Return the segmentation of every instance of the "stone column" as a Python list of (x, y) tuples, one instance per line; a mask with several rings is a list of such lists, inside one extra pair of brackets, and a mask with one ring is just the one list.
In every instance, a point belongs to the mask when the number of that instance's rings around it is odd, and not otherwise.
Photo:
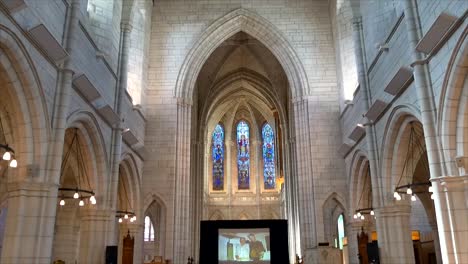
[[(127, 21), (121, 21), (120, 44), (120, 54), (119, 59), (118, 86), (116, 90), (114, 108), (120, 118), (120, 122), (113, 128), (112, 137), (111, 155), (112, 159), (112, 165), (110, 175), (110, 183), (109, 194), (107, 204), (109, 208), (115, 212), (118, 210), (117, 205), (119, 176), (119, 168), (121, 160), (122, 138), (123, 125), (122, 104), (127, 87), (128, 57), (130, 41), (130, 35), (132, 28), (131, 24)], [(115, 222), (111, 222), (108, 229), (109, 231), (107, 235), (108, 245), (118, 245), (118, 239), (114, 236), (118, 233), (115, 231), (116, 226)], [(119, 246), (119, 252), (122, 250)], [(140, 218), (144, 216), (136, 216)]]
[(412, 239), (411, 238), (411, 229), (410, 224), (411, 206), (408, 204), (403, 204), (404, 201), (400, 204), (391, 205), (376, 209), (377, 226), (381, 227), (377, 230), (380, 259), (381, 264), (388, 264), (401, 263), (410, 264), (415, 262)]
[(298, 203), (297, 192), (293, 191), (297, 189), (297, 181), (296, 177), (294, 177), (296, 169), (295, 162), (296, 160), (295, 155), (295, 151), (296, 147), (294, 138), (290, 138), (288, 143), (285, 148), (285, 155), (283, 156), (284, 162), (285, 179), (284, 190), (286, 194), (286, 219), (288, 219), (289, 248), (290, 250), (290, 262), (294, 263), (296, 255), (302, 256), (301, 251), (299, 223)]
[(197, 141), (194, 139), (192, 143), (192, 149), (194, 153), (192, 157), (192, 163), (194, 166), (192, 169), (192, 174), (196, 177), (193, 182), (191, 191), (193, 194), (191, 201), (191, 206), (193, 209), (193, 216), (192, 223), (194, 230), (191, 240), (193, 241), (192, 248), (193, 255), (194, 259), (199, 259), (199, 252), (200, 222), (203, 218), (203, 196), (206, 189), (204, 189), (204, 184), (205, 178), (211, 179), (210, 176), (206, 177), (203, 174), (203, 168), (205, 167), (209, 172), (210, 169), (205, 163), (207, 160), (203, 150), (206, 145), (203, 141)]
[(55, 221), (57, 194), (57, 186), (53, 184), (43, 183), (16, 182), (8, 184), (8, 209), (2, 254), (1, 259), (1, 263), (8, 264), (26, 264), (30, 263), (47, 264), (51, 263), (51, 250), (53, 238), (53, 228)]
[[(359, 15), (358, 17), (353, 18), (353, 38), (355, 49), (356, 63), (358, 74), (358, 79), (362, 96), (363, 106), (362, 113), (366, 113), (372, 103), (372, 96), (370, 92), (370, 88), (368, 83), (367, 66), (365, 59), (365, 50), (363, 36), (362, 19)], [(382, 191), (382, 184), (378, 175), (378, 157), (375, 152), (378, 152), (377, 143), (375, 136), (375, 126), (372, 124), (374, 120), (369, 120), (369, 124), (365, 126), (367, 151), (370, 169), (370, 173), (373, 189), (373, 204), (376, 208), (380, 203), (380, 197), (384, 197)]]
[[(404, 0), (403, 4), (405, 16), (405, 20), (409, 41), (409, 45), (412, 51), (415, 86), (417, 90), (418, 100), (420, 106), (429, 166), (432, 181), (443, 175), (442, 170), (441, 155), (442, 155), (440, 143), (437, 136), (436, 129), (437, 116), (436, 107), (432, 86), (431, 85), (427, 61), (424, 61), (424, 55), (415, 49), (422, 36), (422, 31), (417, 6), (415, 0)], [(440, 249), (444, 263), (460, 263), (455, 261), (458, 249), (454, 247), (452, 236), (447, 230), (447, 228), (452, 228), (450, 217), (446, 212), (447, 205), (439, 193), (435, 193), (435, 198), (434, 202), (438, 228)]]
[(295, 190), (297, 191), (298, 211), (298, 228), (301, 248), (304, 255), (304, 263), (311, 263), (316, 262), (316, 257), (317, 241), (315, 201), (313, 169), (311, 164), (310, 141), (309, 135), (308, 100), (301, 98), (297, 98), (293, 101), (294, 127), (295, 139), (302, 144), (295, 144), (294, 152), (295, 152), (295, 173)]
[[(346, 235), (348, 242), (348, 252), (349, 262), (347, 263), (354, 264), (359, 264), (359, 260), (358, 253), (359, 255), (358, 246), (357, 235), (361, 232), (362, 224), (362, 223), (355, 221), (351, 222), (349, 222), (346, 227)], [(352, 217), (349, 218), (352, 219)]]
[(10, 182), (8, 188), (8, 208), (3, 247), (0, 263), (51, 263), (51, 258), (57, 201), (58, 185), (59, 181), (67, 114), (68, 114), (73, 74), (71, 62), (74, 46), (79, 19), (79, 0), (73, 0), (68, 8), (62, 46), (67, 50), (69, 56), (59, 68), (53, 110), (52, 129), (47, 151), (45, 178), (35, 180), (43, 183), (31, 182), (31, 175), (26, 175), (26, 171), (19, 178), (22, 182)]
[(443, 263), (468, 263), (468, 247), (466, 246), (468, 235), (468, 174), (461, 176), (449, 176), (433, 178), (431, 180), (433, 185), (437, 215), (437, 222)]
[(191, 121), (192, 107), (191, 103), (186, 99), (179, 98), (177, 105), (176, 149), (175, 187), (174, 194), (175, 205), (174, 222), (174, 235), (173, 260), (174, 264), (184, 263), (187, 259), (187, 257), (195, 255), (192, 249), (193, 225), (191, 202), (191, 172), (190, 168), (191, 144)]
[(114, 211), (106, 209), (86, 208), (81, 208), (80, 211), (81, 218), (80, 229), (80, 236), (79, 259), (78, 263), (102, 263), (105, 259), (106, 246), (108, 245), (106, 240), (109, 226), (114, 223), (115, 219)]

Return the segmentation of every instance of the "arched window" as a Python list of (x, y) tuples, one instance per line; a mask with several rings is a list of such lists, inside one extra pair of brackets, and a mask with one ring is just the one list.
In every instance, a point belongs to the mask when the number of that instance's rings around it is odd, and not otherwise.
[(250, 175), (249, 176), (250, 170), (250, 164), (249, 141), (249, 125), (244, 121), (240, 121), (237, 126), (237, 154), (238, 176), (238, 189), (249, 189), (250, 187), (249, 181)]
[(344, 218), (343, 214), (340, 214), (337, 221), (338, 235), (338, 247), (341, 249), (343, 249), (343, 239), (345, 236), (344, 222)]
[(146, 216), (145, 219), (144, 224), (145, 222), (144, 235), (144, 241), (146, 242), (150, 242), (154, 241), (155, 237), (154, 231), (154, 227), (152, 222), (149, 216)]
[(213, 132), (212, 139), (212, 150), (213, 172), (213, 190), (224, 190), (224, 129), (219, 123), (215, 128)]
[(264, 189), (275, 189), (275, 159), (274, 155), (275, 151), (274, 144), (274, 135), (272, 127), (268, 123), (263, 126), (262, 130), (263, 148), (263, 161), (264, 173), (263, 171), (264, 179)]

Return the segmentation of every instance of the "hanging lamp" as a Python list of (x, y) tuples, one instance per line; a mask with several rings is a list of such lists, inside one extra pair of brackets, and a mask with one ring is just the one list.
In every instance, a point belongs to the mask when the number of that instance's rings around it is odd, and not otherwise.
[[(410, 123), (410, 132), (408, 146), (406, 155), (401, 174), (396, 187), (394, 191), (393, 196), (395, 200), (400, 201), (404, 195), (409, 195), (412, 202), (416, 201), (416, 194), (422, 193), (433, 192), (432, 185), (430, 181), (418, 182), (413, 181), (413, 176), (415, 168), (414, 160), (415, 156), (415, 152), (417, 151), (418, 157), (422, 157), (425, 151), (425, 150), (421, 143), (416, 139), (423, 135), (418, 134), (413, 125), (413, 122)], [(427, 160), (423, 159), (425, 169), (427, 174), (430, 174), (427, 170), (428, 166)], [(404, 175), (407, 180), (409, 180), (407, 184), (401, 184)], [(431, 199), (434, 199), (433, 193), (431, 195)], [(427, 189), (424, 188), (425, 185)]]
[(0, 115), (0, 127), (1, 131), (0, 144), (0, 155), (2, 156), (2, 160), (7, 162), (9, 163), (9, 167), (14, 168), (16, 168), (18, 165), (15, 155), (15, 151), (14, 150), (6, 141), (5, 131), (3, 127), (3, 122)]
[[(131, 210), (117, 210), (116, 213), (116, 218), (117, 218), (119, 223), (123, 223), (124, 221), (128, 221), (132, 223), (132, 222), (136, 221), (136, 214)], [(127, 193), (126, 188), (124, 183), (122, 183), (124, 194), (125, 197), (127, 202), (126, 205), (130, 205), (130, 201), (128, 196)]]
[[(64, 177), (65, 169), (69, 161), (72, 151), (75, 151), (76, 163), (78, 168), (77, 182), (77, 186), (67, 187), (61, 187), (57, 190), (59, 191), (58, 197), (60, 198), (59, 205), (64, 207), (66, 204), (66, 200), (79, 200), (78, 204), (81, 208), (86, 204), (94, 205), (97, 203), (94, 192), (91, 188), (87, 173), (87, 170), (81, 150), (78, 133), (78, 129), (75, 127), (73, 136), (71, 142), (68, 147), (67, 152), (65, 153), (61, 168), (61, 173), (60, 178)], [(82, 179), (86, 185), (86, 189), (82, 184)]]

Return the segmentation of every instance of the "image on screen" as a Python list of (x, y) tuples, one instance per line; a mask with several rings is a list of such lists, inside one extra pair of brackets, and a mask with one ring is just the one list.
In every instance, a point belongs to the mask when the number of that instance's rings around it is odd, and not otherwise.
[(218, 236), (218, 264), (244, 263), (262, 263), (269, 264), (271, 256), (270, 251), (270, 230), (267, 228), (254, 228), (250, 229), (219, 229)]

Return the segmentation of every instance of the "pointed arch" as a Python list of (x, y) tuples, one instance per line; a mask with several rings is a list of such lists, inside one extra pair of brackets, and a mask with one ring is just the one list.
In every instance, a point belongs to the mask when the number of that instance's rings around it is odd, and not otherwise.
[(344, 221), (347, 222), (345, 207), (342, 199), (336, 192), (332, 192), (328, 197), (323, 204), (322, 209), (323, 210), (322, 215), (323, 215), (324, 231), (323, 230), (324, 239), (332, 245), (333, 243), (333, 238), (337, 238), (337, 233), (336, 224), (339, 216), (342, 215), (344, 216)]
[[(130, 153), (126, 153), (122, 159), (120, 166), (124, 172), (124, 179), (122, 179), (128, 187), (127, 190), (129, 191), (128, 195), (129, 195), (130, 204), (135, 213), (140, 212), (141, 200), (141, 189), (140, 176), (137, 163), (136, 164), (136, 159), (134, 155)], [(119, 175), (120, 176), (120, 172)]]
[(41, 84), (39, 76), (32, 60), (25, 46), (17, 35), (10, 29), (3, 25), (0, 25), (0, 71), (2, 73), (0, 105), (8, 108), (11, 115), (9, 118), (14, 121), (11, 128), (16, 136), (13, 142), (10, 143), (15, 150), (18, 161), (18, 170), (15, 170), (15, 179), (18, 180), (28, 174), (27, 169), (27, 165), (39, 165), (39, 170), (35, 172), (39, 178), (36, 180), (44, 180), (48, 175), (44, 173), (46, 165), (44, 162), (40, 162), (47, 147), (46, 145), (51, 134), (51, 130), (44, 89)]
[[(393, 194), (393, 189), (401, 174), (402, 164), (406, 154), (406, 148), (402, 147), (408, 139), (410, 123), (415, 122), (419, 127), (423, 136), (421, 118), (419, 110), (407, 105), (401, 105), (392, 109), (385, 127), (383, 139), (381, 143), (381, 160), (380, 183), (375, 183), (379, 190), (380, 197), (382, 197), (381, 205), (390, 204), (394, 203)], [(422, 142), (424, 143), (424, 138), (421, 138)]]
[(441, 92), (439, 104), (438, 129), (438, 133), (441, 137), (441, 145), (444, 160), (446, 165), (444, 175), (458, 175), (458, 169), (455, 160), (455, 156), (468, 156), (468, 145), (464, 139), (467, 138), (466, 133), (466, 127), (468, 127), (468, 83), (467, 79), (468, 73), (468, 40), (466, 37), (468, 34), (468, 28), (466, 28), (458, 40), (449, 61)]
[(180, 70), (177, 80), (175, 91), (175, 97), (191, 101), (197, 77), (202, 67), (208, 58), (217, 47), (224, 41), (235, 34), (241, 31), (245, 32), (250, 35), (254, 36), (272, 52), (278, 60), (285, 71), (291, 89), (290, 91), (293, 98), (302, 96), (308, 92), (308, 82), (303, 65), (298, 56), (286, 38), (274, 25), (256, 13), (241, 8), (233, 11), (211, 24), (205, 31), (194, 45), (187, 56)]
[(67, 119), (67, 128), (78, 128), (82, 134), (86, 143), (87, 151), (91, 155), (90, 159), (92, 166), (93, 175), (89, 175), (93, 179), (89, 179), (94, 185), (97, 200), (102, 199), (98, 204), (101, 205), (109, 200), (108, 185), (105, 183), (109, 182), (108, 176), (109, 174), (109, 165), (107, 157), (106, 146), (104, 138), (99, 124), (93, 113), (86, 111), (76, 111), (69, 115)]

